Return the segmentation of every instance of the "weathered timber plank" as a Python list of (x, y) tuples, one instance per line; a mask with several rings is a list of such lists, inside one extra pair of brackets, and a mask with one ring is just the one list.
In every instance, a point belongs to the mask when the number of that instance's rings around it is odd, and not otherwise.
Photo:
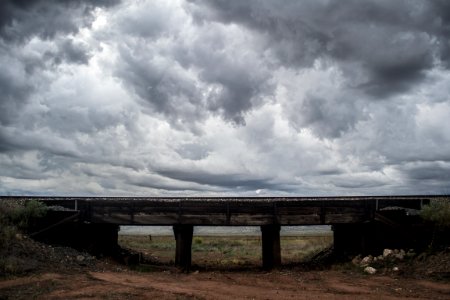
[(172, 206), (173, 207), (158, 207), (150, 206), (141, 208), (131, 207), (123, 206), (125, 207), (118, 207), (120, 206), (114, 207), (109, 206), (107, 207), (96, 207), (92, 208), (92, 211), (101, 212), (127, 212), (132, 213), (130, 212), (139, 213), (171, 213), (175, 213), (180, 211), (180, 209), (181, 208)]
[(163, 225), (181, 224), (204, 225), (256, 225), (274, 224), (287, 225), (306, 225), (350, 223), (361, 222), (367, 220), (366, 214), (326, 214), (322, 223), (320, 215), (283, 215), (276, 218), (264, 214), (240, 215), (231, 215), (228, 223), (226, 215), (221, 214), (201, 215), (191, 215), (165, 214), (138, 214), (134, 215), (114, 213), (112, 214), (93, 214), (91, 221), (95, 223), (111, 223), (118, 224)]
[(302, 215), (315, 214), (319, 214), (321, 211), (321, 207), (302, 207), (295, 206), (291, 207), (277, 207), (275, 212), (279, 215)]
[(111, 223), (121, 225), (172, 225), (178, 223), (179, 217), (177, 214), (162, 214), (146, 215), (140, 214), (134, 215), (126, 214), (114, 213), (112, 214), (93, 214), (91, 218), (91, 223)]
[(236, 214), (239, 213), (246, 214), (259, 213), (268, 214), (272, 214), (275, 210), (273, 205), (257, 206), (232, 206), (230, 205), (229, 209), (230, 213)]
[(198, 214), (200, 215), (181, 215), (180, 219), (179, 220), (180, 224), (204, 225), (228, 225), (227, 223), (227, 219), (226, 215), (220, 214), (216, 214), (204, 215)]
[(322, 209), (325, 213), (326, 214), (358, 214), (365, 213), (366, 211), (363, 206), (359, 208), (357, 207), (326, 207)]
[(338, 208), (344, 207), (349, 207), (358, 208), (358, 207), (362, 208), (367, 207), (367, 206), (369, 202), (367, 201), (344, 200), (343, 200), (332, 200), (328, 201), (322, 201), (321, 207), (340, 207)]
[(279, 215), (278, 217), (278, 221), (280, 225), (320, 225), (321, 223), (321, 219), (319, 215)]
[(227, 208), (225, 207), (203, 207), (197, 206), (199, 207), (181, 207), (180, 210), (182, 214), (208, 214), (225, 213), (227, 212)]
[(132, 220), (131, 215), (127, 214), (103, 214), (93, 213), (91, 216), (90, 221), (93, 223), (108, 223), (122, 225), (129, 224), (133, 224)]
[(248, 225), (249, 226), (253, 226), (272, 224), (276, 223), (275, 219), (271, 216), (270, 216), (263, 214), (241, 214), (239, 215), (231, 215), (230, 218), (230, 224), (228, 225), (244, 226)]
[(324, 218), (324, 224), (329, 225), (335, 224), (350, 223), (357, 223), (362, 222), (367, 220), (367, 216), (364, 214), (341, 214), (335, 213), (337, 214), (326, 214)]
[(138, 214), (134, 216), (134, 223), (132, 224), (139, 225), (173, 225), (178, 223), (179, 219), (179, 218), (178, 214)]
[(196, 207), (200, 206), (205, 207), (227, 207), (225, 206), (229, 203), (225, 201), (180, 201), (180, 202), (183, 207)]

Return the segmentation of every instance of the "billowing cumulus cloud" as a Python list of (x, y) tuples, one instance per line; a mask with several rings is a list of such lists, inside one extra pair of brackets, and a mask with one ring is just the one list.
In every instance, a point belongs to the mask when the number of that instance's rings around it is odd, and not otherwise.
[[(232, 28), (216, 24), (199, 25), (194, 23), (192, 19), (182, 7), (171, 8), (159, 3), (147, 3), (143, 9), (134, 6), (124, 7), (116, 18), (117, 30), (126, 35), (125, 45), (119, 45), (120, 59), (117, 64), (116, 75), (123, 80), (127, 86), (137, 93), (150, 108), (181, 126), (190, 126), (212, 113), (237, 124), (245, 124), (245, 114), (270, 96), (273, 87), (270, 82), (271, 77), (268, 67), (261, 63), (262, 55), (255, 49), (249, 48), (243, 53), (239, 46), (248, 42), (249, 37), (239, 28)], [(129, 21), (126, 17), (135, 13)]]
[(450, 8), (447, 1), (280, 1), (109, 1), (72, 0), (68, 1), (8, 1), (0, 3), (0, 194), (99, 195), (315, 195), (449, 193), (450, 147), (450, 42)]

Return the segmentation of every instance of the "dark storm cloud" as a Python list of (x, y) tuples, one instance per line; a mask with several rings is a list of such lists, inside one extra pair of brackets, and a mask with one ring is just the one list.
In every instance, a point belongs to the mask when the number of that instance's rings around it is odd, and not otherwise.
[[(149, 104), (157, 112), (161, 113), (176, 126), (181, 119), (181, 124), (194, 123), (206, 117), (209, 113), (213, 113), (237, 124), (245, 124), (244, 114), (262, 102), (261, 98), (269, 96), (273, 88), (268, 82), (270, 77), (266, 70), (258, 68), (250, 62), (237, 61), (225, 55), (215, 54), (215, 49), (205, 49), (205, 45), (200, 44), (188, 49), (176, 49), (173, 57), (165, 57), (162, 62), (157, 52), (152, 55), (144, 52), (140, 53), (135, 50), (132, 56), (127, 49), (121, 49), (122, 60), (118, 67), (117, 75), (136, 91), (139, 96)], [(202, 84), (207, 84), (213, 87), (207, 94), (203, 94), (195, 78), (191, 77), (186, 73), (189, 69), (179, 70), (179, 65), (196, 68), (200, 71), (198, 78)], [(179, 52), (191, 52), (191, 56), (187, 57)]]
[(416, 161), (416, 162), (405, 164), (397, 167), (405, 174), (409, 188), (410, 187), (414, 186), (414, 189), (420, 193), (428, 193), (449, 194), (450, 190), (450, 163), (440, 161), (426, 162)]
[[(236, 124), (245, 124), (245, 114), (263, 102), (263, 97), (269, 97), (274, 87), (269, 82), (271, 75), (262, 62), (261, 54), (256, 52), (242, 52), (234, 46), (236, 36), (232, 36), (222, 28), (216, 28), (205, 25), (189, 23), (189, 18), (174, 19), (173, 12), (166, 7), (152, 6), (145, 4), (146, 9), (135, 12), (135, 8), (130, 9), (135, 14), (131, 15), (123, 11), (116, 19), (117, 30), (128, 37), (120, 48), (121, 58), (117, 65), (117, 76), (121, 78), (127, 87), (131, 88), (155, 111), (162, 114), (174, 125), (178, 127), (198, 122), (212, 113)], [(191, 38), (185, 36), (184, 26), (198, 32)], [(167, 46), (163, 49), (159, 47), (161, 43)], [(241, 34), (237, 29), (236, 35)]]
[(387, 182), (379, 181), (369, 178), (346, 178), (344, 175), (342, 178), (335, 179), (335, 180), (331, 179), (330, 182), (331, 183), (335, 186), (339, 188), (352, 189), (375, 188), (381, 188), (389, 184)]
[(270, 65), (275, 71), (282, 66), (295, 72), (316, 68), (319, 63), (325, 70), (328, 65), (337, 69), (343, 75), (339, 87), (327, 88), (327, 82), (321, 87), (313, 88), (302, 95), (289, 92), (288, 101), (284, 108), (291, 125), (298, 130), (307, 128), (320, 138), (337, 138), (353, 130), (358, 123), (371, 117), (367, 107), (373, 101), (389, 101), (398, 96), (416, 93), (421, 86), (427, 85), (430, 79), (429, 74), (437, 67), (450, 67), (450, 41), (450, 17), (448, 1), (358, 1), (354, 0), (342, 1), (336, 0), (272, 1), (254, 0), (241, 2), (231, 1), (210, 1), (194, 0), (186, 7), (198, 24), (209, 24), (218, 23), (243, 27), (249, 30), (260, 39), (260, 51), (264, 51), (265, 56), (274, 59)]
[[(22, 105), (33, 90), (33, 84), (29, 81), (26, 80), (26, 73), (20, 64), (13, 61), (3, 61), (2, 68), (0, 71), (0, 88), (1, 92), (0, 99), (0, 125), (8, 125), (15, 121), (18, 115), (17, 115)], [(0, 61), (2, 61), (1, 57)]]
[(70, 63), (83, 64), (87, 64), (90, 56), (87, 49), (83, 45), (75, 43), (70, 39), (66, 39), (60, 43), (58, 53), (54, 54), (50, 53), (46, 54), (49, 56), (54, 56), (54, 62), (57, 64), (63, 61)]
[(0, 128), (0, 151), (13, 153), (15, 152), (19, 153), (25, 151), (39, 150), (45, 152), (58, 156), (63, 156), (68, 158), (72, 157), (76, 157), (79, 155), (73, 142), (65, 140), (63, 138), (56, 136), (47, 136), (43, 133), (34, 133), (26, 132), (22, 133), (20, 130), (9, 127), (5, 128)]
[(358, 116), (355, 112), (357, 105), (352, 95), (335, 95), (326, 97), (310, 94), (304, 99), (299, 108), (292, 111), (291, 119), (293, 123), (299, 127), (299, 128), (306, 127), (312, 128), (319, 136), (324, 136), (336, 138), (337, 137), (351, 129), (356, 122), (361, 116)]
[[(253, 51), (242, 52), (237, 48), (229, 46), (232, 41), (225, 36), (209, 36), (205, 33), (206, 37), (198, 39), (189, 49), (179, 49), (175, 54), (175, 58), (181, 65), (192, 66), (199, 69), (199, 79), (203, 82), (214, 87), (205, 100), (207, 110), (214, 113), (218, 113), (226, 119), (238, 124), (245, 124), (245, 114), (252, 109), (257, 107), (271, 96), (274, 86), (270, 83), (271, 75), (266, 66), (260, 62), (263, 60), (262, 53)], [(208, 25), (199, 26), (198, 30), (207, 30)], [(241, 46), (252, 46), (244, 44)]]
[(0, 171), (0, 192), (6, 193), (107, 194), (113, 195), (216, 194), (260, 195), (289, 193), (314, 195), (411, 193), (449, 188), (450, 110), (449, 98), (450, 60), (450, 1), (389, 0), (213, 1), (125, 1), (113, 8), (120, 1), (65, 0), (0, 1)]
[(268, 74), (262, 69), (253, 69), (252, 66), (241, 65), (237, 65), (232, 61), (220, 60), (222, 61), (211, 61), (209, 65), (203, 65), (203, 70), (200, 77), (205, 81), (219, 86), (219, 89), (209, 95), (207, 100), (208, 104), (208, 109), (213, 112), (219, 112), (226, 120), (231, 120), (237, 124), (245, 124), (245, 114), (264, 100), (262, 98), (270, 96), (272, 88), (268, 82), (269, 78)]
[(203, 104), (201, 95), (195, 87), (195, 82), (190, 78), (175, 70), (172, 63), (164, 60), (160, 61), (158, 57), (144, 53), (138, 53), (134, 55), (127, 49), (121, 49), (121, 55), (122, 59), (117, 68), (116, 75), (125, 81), (127, 87), (131, 87), (136, 93), (152, 110), (162, 114), (175, 126), (192, 125), (196, 120), (201, 119), (204, 112), (202, 109)]
[(155, 189), (159, 190), (174, 191), (187, 191), (185, 190), (194, 191), (204, 191), (208, 189), (201, 187), (187, 186), (183, 186), (176, 182), (169, 184), (171, 183), (156, 182), (153, 178), (151, 179), (147, 178), (143, 177), (145, 178), (134, 178), (127, 180), (127, 184), (134, 185), (140, 187)]
[(95, 7), (102, 7), (114, 5), (120, 2), (119, 0), (103, 0), (99, 1), (91, 0), (66, 0), (62, 1), (54, 0), (5, 0), (0, 2), (0, 36), (6, 40), (11, 41), (22, 41), (34, 35), (40, 36), (45, 39), (51, 39), (58, 33), (65, 33), (65, 34), (77, 32), (80, 27), (89, 23), (89, 19), (92, 11)]
[(179, 157), (186, 158), (192, 160), (200, 160), (206, 158), (210, 149), (208, 149), (209, 147), (200, 143), (189, 143), (181, 145), (178, 149), (177, 147), (176, 152), (181, 156)]
[(403, 167), (405, 169), (406, 173), (410, 179), (417, 180), (429, 180), (442, 181), (442, 180), (450, 182), (450, 163), (448, 162), (445, 164), (441, 162), (432, 162), (426, 163), (418, 163), (411, 166), (407, 166)]
[(2, 93), (0, 97), (0, 125), (9, 125), (17, 120), (24, 104), (28, 101), (28, 97), (36, 90), (42, 75), (38, 72), (45, 69), (47, 60), (57, 64), (64, 62), (82, 64), (87, 64), (89, 57), (87, 49), (68, 38), (55, 42), (58, 48), (57, 52), (47, 51), (43, 52), (35, 51), (31, 54), (23, 52), (21, 46), (34, 36), (48, 40), (55, 39), (57, 34), (65, 35), (78, 32), (80, 27), (89, 25), (92, 20), (91, 15), (95, 8), (109, 6), (119, 3), (119, 1), (103, 1), (77, 0), (55, 1), (40, 0), (20, 1), (6, 0), (0, 2), (0, 56), (2, 68), (0, 72), (0, 89)]
[(244, 174), (215, 174), (210, 172), (190, 170), (186, 171), (181, 170), (159, 170), (157, 174), (170, 178), (182, 181), (197, 183), (198, 184), (219, 187), (229, 189), (234, 189), (246, 191), (252, 191), (260, 189), (264, 189), (280, 191), (291, 191), (294, 189), (285, 184), (274, 183), (268, 178), (252, 178), (248, 175)]
[(444, 65), (448, 68), (450, 68), (450, 39), (448, 38), (450, 35), (450, 2), (445, 0), (432, 0), (433, 6), (433, 12), (435, 16), (434, 22), (428, 24), (432, 27), (432, 29), (440, 38), (438, 42), (440, 52), (439, 50), (440, 57)]
[[(199, 7), (193, 9), (193, 14), (200, 20), (216, 20), (220, 22), (241, 24), (259, 33), (268, 40), (268, 46), (281, 63), (289, 67), (310, 66), (316, 58), (330, 58), (344, 64), (348, 62), (356, 63), (367, 78), (364, 82), (358, 82), (359, 88), (376, 97), (384, 97), (396, 93), (405, 91), (424, 78), (424, 72), (432, 67), (434, 54), (440, 57), (448, 64), (448, 39), (449, 23), (447, 2), (443, 1), (315, 1), (287, 1), (277, 2), (256, 0), (242, 2), (220, 1), (193, 1), (199, 5), (209, 7), (209, 12)], [(436, 45), (441, 45), (441, 50), (435, 54)]]

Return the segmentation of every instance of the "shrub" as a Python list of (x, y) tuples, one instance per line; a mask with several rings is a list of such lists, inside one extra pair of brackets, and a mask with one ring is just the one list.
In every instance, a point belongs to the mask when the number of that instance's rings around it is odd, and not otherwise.
[(12, 211), (11, 218), (11, 222), (17, 226), (21, 229), (26, 229), (30, 226), (30, 221), (45, 216), (46, 212), (47, 212), (47, 208), (44, 204), (40, 202), (35, 200), (27, 201), (24, 206), (18, 207)]
[(23, 260), (20, 253), (26, 248), (26, 242), (23, 238), (21, 231), (23, 230), (27, 230), (37, 218), (43, 217), (46, 213), (46, 206), (40, 202), (35, 201), (9, 200), (0, 201), (0, 277), (14, 274), (18, 274), (29, 268), (29, 260)]
[(433, 223), (439, 227), (444, 228), (450, 228), (450, 198), (445, 198), (441, 199), (432, 200), (429, 205), (423, 206), (421, 213), (421, 217), (425, 220)]
[(434, 224), (433, 236), (431, 241), (430, 248), (437, 248), (444, 247), (450, 244), (450, 198), (443, 198), (441, 199), (432, 200), (429, 205), (423, 207), (421, 213), (421, 217), (425, 220)]
[(46, 214), (47, 208), (44, 204), (38, 201), (33, 200), (24, 203), (24, 204), (14, 201), (6, 201), (0, 202), (0, 241), (2, 244), (6, 243), (14, 236), (18, 233), (18, 229), (22, 230), (26, 230), (31, 225), (30, 223), (31, 221), (44, 216)]
[(194, 237), (194, 244), (202, 244), (203, 243), (203, 239), (200, 237)]

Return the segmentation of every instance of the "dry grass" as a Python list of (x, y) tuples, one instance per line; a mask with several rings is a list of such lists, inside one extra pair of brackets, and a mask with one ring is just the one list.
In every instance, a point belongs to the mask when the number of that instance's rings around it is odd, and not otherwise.
[[(259, 266), (261, 262), (261, 238), (258, 236), (194, 236), (192, 244), (192, 264), (204, 267), (226, 267)], [(163, 264), (168, 264), (173, 263), (175, 251), (175, 241), (173, 236), (154, 236), (122, 235), (119, 238), (119, 243), (122, 247), (134, 250), (143, 253), (145, 258), (153, 262)], [(323, 235), (321, 236), (281, 236), (281, 248), (282, 264), (288, 264), (302, 262), (306, 260), (315, 254), (328, 247), (332, 244), (332, 235)]]

